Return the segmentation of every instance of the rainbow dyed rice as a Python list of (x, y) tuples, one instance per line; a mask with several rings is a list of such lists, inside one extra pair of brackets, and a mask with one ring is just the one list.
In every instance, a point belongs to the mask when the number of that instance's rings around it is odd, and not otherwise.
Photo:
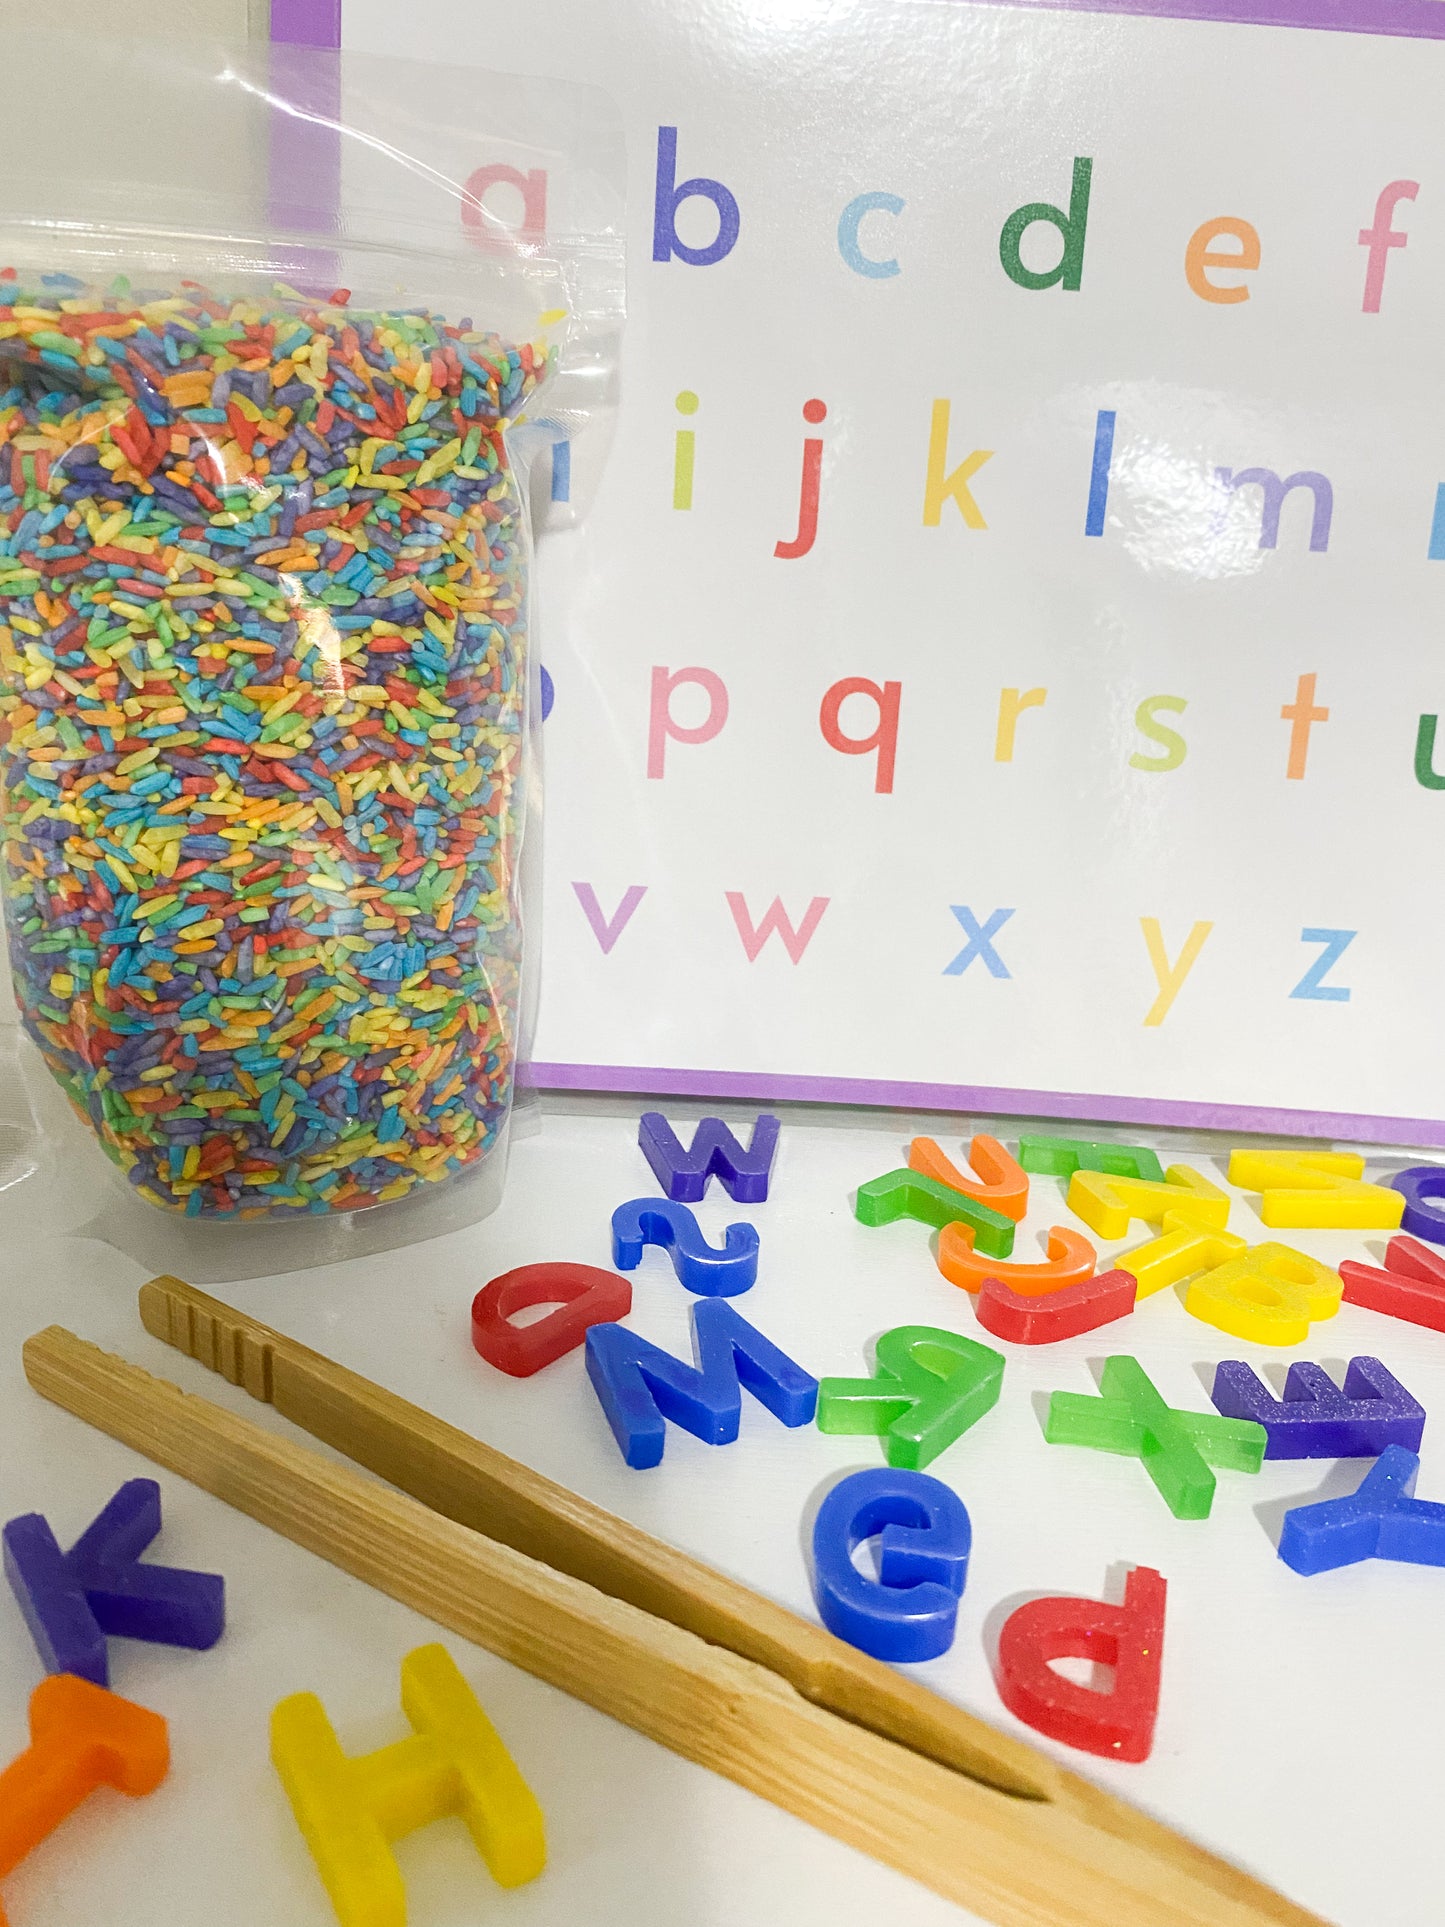
[(473, 1162), (493, 1143), (510, 1103), (519, 940), (514, 892), (525, 679), (527, 529), (503, 437), (546, 368), (545, 354), (420, 313), (373, 314), (289, 294), (224, 302), (191, 283), (163, 300), (47, 275), (34, 291), (0, 280), (0, 367), (17, 378), (0, 400), (0, 721), (6, 918), (22, 1019), (57, 1077), (144, 1198), (187, 1215), (240, 1217), (352, 1209), (394, 1199)]

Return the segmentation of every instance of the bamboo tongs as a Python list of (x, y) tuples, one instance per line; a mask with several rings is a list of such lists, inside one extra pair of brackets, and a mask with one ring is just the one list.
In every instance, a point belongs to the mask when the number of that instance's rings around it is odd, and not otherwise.
[(24, 1369), (40, 1394), (424, 1615), (1006, 1927), (1327, 1927), (1323, 1921), (1114, 1796), (687, 1554), (670, 1547), (376, 1385), (175, 1278), (157, 1278), (140, 1289), (144, 1326), (387, 1482), (386, 1486), (52, 1327), (27, 1341)]

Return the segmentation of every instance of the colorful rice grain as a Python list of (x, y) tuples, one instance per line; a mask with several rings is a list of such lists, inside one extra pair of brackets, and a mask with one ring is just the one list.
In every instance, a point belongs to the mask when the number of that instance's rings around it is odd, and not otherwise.
[(13, 974), (24, 1022), (56, 1075), (144, 1198), (195, 1217), (349, 1210), (394, 1199), (477, 1160), (494, 1140), (510, 1103), (518, 946), (513, 890), (525, 676), (527, 531), (504, 435), (546, 367), (544, 354), (421, 313), (375, 314), (289, 295), (226, 302), (189, 283), (172, 298), (94, 292), (61, 275), (28, 292), (0, 280), (0, 369), (15, 373), (0, 401), (0, 734), (6, 910)]

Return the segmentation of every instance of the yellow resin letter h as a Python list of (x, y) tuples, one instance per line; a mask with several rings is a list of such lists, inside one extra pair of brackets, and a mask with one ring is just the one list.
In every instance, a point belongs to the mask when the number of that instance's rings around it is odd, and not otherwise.
[(406, 1927), (406, 1891), (391, 1842), (442, 1818), (460, 1814), (496, 1881), (506, 1887), (521, 1885), (541, 1873), (546, 1857), (543, 1815), (531, 1791), (445, 1648), (432, 1644), (408, 1655), (401, 1668), (401, 1704), (414, 1729), (412, 1736), (376, 1753), (352, 1758), (344, 1754), (319, 1698), (303, 1692), (280, 1703), (272, 1715), (272, 1758), (343, 1927)]

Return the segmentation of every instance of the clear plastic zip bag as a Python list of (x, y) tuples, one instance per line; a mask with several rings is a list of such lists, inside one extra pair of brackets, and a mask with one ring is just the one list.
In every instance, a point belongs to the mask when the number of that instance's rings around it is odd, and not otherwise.
[[(61, 169), (9, 177), (0, 209), (0, 712), (5, 908), (17, 1008), (51, 1072), (142, 1199), (188, 1217), (242, 1219), (348, 1214), (411, 1197), (492, 1160), (510, 1115), (527, 956), (519, 879), (533, 748), (529, 481), (514, 431), (554, 383), (572, 434), (588, 424), (566, 387), (573, 365), (603, 415), (622, 308), (620, 149), (605, 109), (584, 90), (278, 48), (252, 73), (230, 57), (178, 57), (77, 44), (78, 93), (126, 94), (151, 130), (94, 189), (77, 154)], [(173, 136), (205, 126), (207, 141), (247, 160), (220, 180), (185, 175)], [(516, 182), (529, 194), (520, 225), (496, 207)]]

